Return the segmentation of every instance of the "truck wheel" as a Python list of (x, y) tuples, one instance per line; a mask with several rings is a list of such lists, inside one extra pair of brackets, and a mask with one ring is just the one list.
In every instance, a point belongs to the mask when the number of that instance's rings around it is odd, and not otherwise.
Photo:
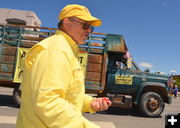
[(144, 93), (141, 97), (140, 103), (139, 105), (140, 111), (144, 116), (153, 117), (159, 117), (163, 111), (165, 106), (165, 104), (162, 98), (158, 93), (154, 92), (148, 92)]
[(21, 92), (19, 88), (20, 85), (16, 85), (13, 92), (13, 96), (15, 104), (19, 107), (20, 107), (21, 101)]

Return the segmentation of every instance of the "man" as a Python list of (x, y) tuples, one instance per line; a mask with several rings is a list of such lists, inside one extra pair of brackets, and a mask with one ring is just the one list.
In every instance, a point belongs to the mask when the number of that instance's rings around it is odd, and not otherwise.
[(93, 26), (100, 26), (102, 21), (92, 16), (86, 7), (79, 5), (69, 5), (63, 8), (59, 16), (60, 21), (58, 25), (59, 31), (54, 35), (42, 41), (33, 47), (29, 52), (25, 60), (26, 66), (25, 74), (24, 75), (21, 90), (22, 88), (22, 102), (17, 121), (17, 128), (98, 128), (100, 127), (84, 118), (82, 115), (82, 112), (88, 112), (93, 113), (96, 111), (106, 110), (111, 105), (111, 101), (107, 98), (97, 98), (95, 99), (85, 94), (84, 83), (84, 76), (77, 58), (78, 54), (78, 44), (82, 44), (87, 40), (88, 36), (93, 30)]

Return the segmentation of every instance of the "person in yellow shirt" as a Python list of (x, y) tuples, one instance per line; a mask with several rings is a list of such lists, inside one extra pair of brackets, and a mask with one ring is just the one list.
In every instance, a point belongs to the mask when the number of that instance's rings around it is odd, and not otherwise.
[(25, 60), (26, 65), (24, 73), (23, 80), (21, 86), (22, 94), (21, 96), (22, 100), (20, 109), (18, 115), (17, 121), (16, 128), (100, 128), (97, 125), (87, 120), (82, 114), (84, 112), (88, 112), (93, 113), (97, 111), (106, 110), (112, 103), (107, 97), (105, 101), (104, 98), (93, 98), (85, 93), (84, 82), (84, 76), (77, 58), (78, 54), (78, 44), (84, 44), (89, 35), (93, 30), (93, 26), (100, 26), (102, 21), (92, 16), (89, 11), (85, 6), (78, 5), (72, 4), (74, 5), (68, 5), (61, 10), (59, 17), (60, 21), (58, 25), (59, 30), (52, 36), (43, 40), (31, 48)]

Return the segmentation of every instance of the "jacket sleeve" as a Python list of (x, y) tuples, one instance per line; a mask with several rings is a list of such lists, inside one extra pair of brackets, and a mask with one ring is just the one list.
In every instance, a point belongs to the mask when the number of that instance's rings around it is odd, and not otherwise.
[(31, 87), (33, 91), (32, 98), (33, 96), (33, 108), (34, 112), (36, 115), (47, 127), (52, 128), (84, 128), (84, 126), (88, 125), (91, 127), (92, 124), (93, 128), (99, 128), (96, 125), (88, 121), (82, 116), (81, 112), (74, 107), (71, 103), (66, 100), (65, 101), (65, 96), (68, 86), (68, 81), (70, 81), (72, 77), (71, 76), (71, 72), (70, 59), (69, 61), (67, 57), (62, 51), (55, 49), (51, 49), (53, 50), (44, 50), (39, 53), (35, 58), (34, 64), (32, 66), (31, 83)]
[(93, 98), (87, 94), (84, 94), (84, 100), (83, 98), (84, 104), (83, 103), (84, 108), (83, 106), (83, 112), (88, 112), (93, 113), (97, 112), (95, 110), (91, 108), (91, 103), (94, 98)]

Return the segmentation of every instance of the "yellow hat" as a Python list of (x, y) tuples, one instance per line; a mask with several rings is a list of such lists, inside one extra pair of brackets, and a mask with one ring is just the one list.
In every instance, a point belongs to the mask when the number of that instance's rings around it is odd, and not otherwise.
[(92, 22), (91, 25), (96, 26), (100, 26), (102, 24), (101, 20), (97, 18), (92, 16), (88, 9), (89, 8), (87, 8), (84, 6), (79, 5), (75, 4), (70, 4), (72, 5), (68, 5), (64, 7), (61, 11), (59, 15), (59, 20), (61, 20), (68, 17), (77, 17), (85, 21), (90, 21)]

